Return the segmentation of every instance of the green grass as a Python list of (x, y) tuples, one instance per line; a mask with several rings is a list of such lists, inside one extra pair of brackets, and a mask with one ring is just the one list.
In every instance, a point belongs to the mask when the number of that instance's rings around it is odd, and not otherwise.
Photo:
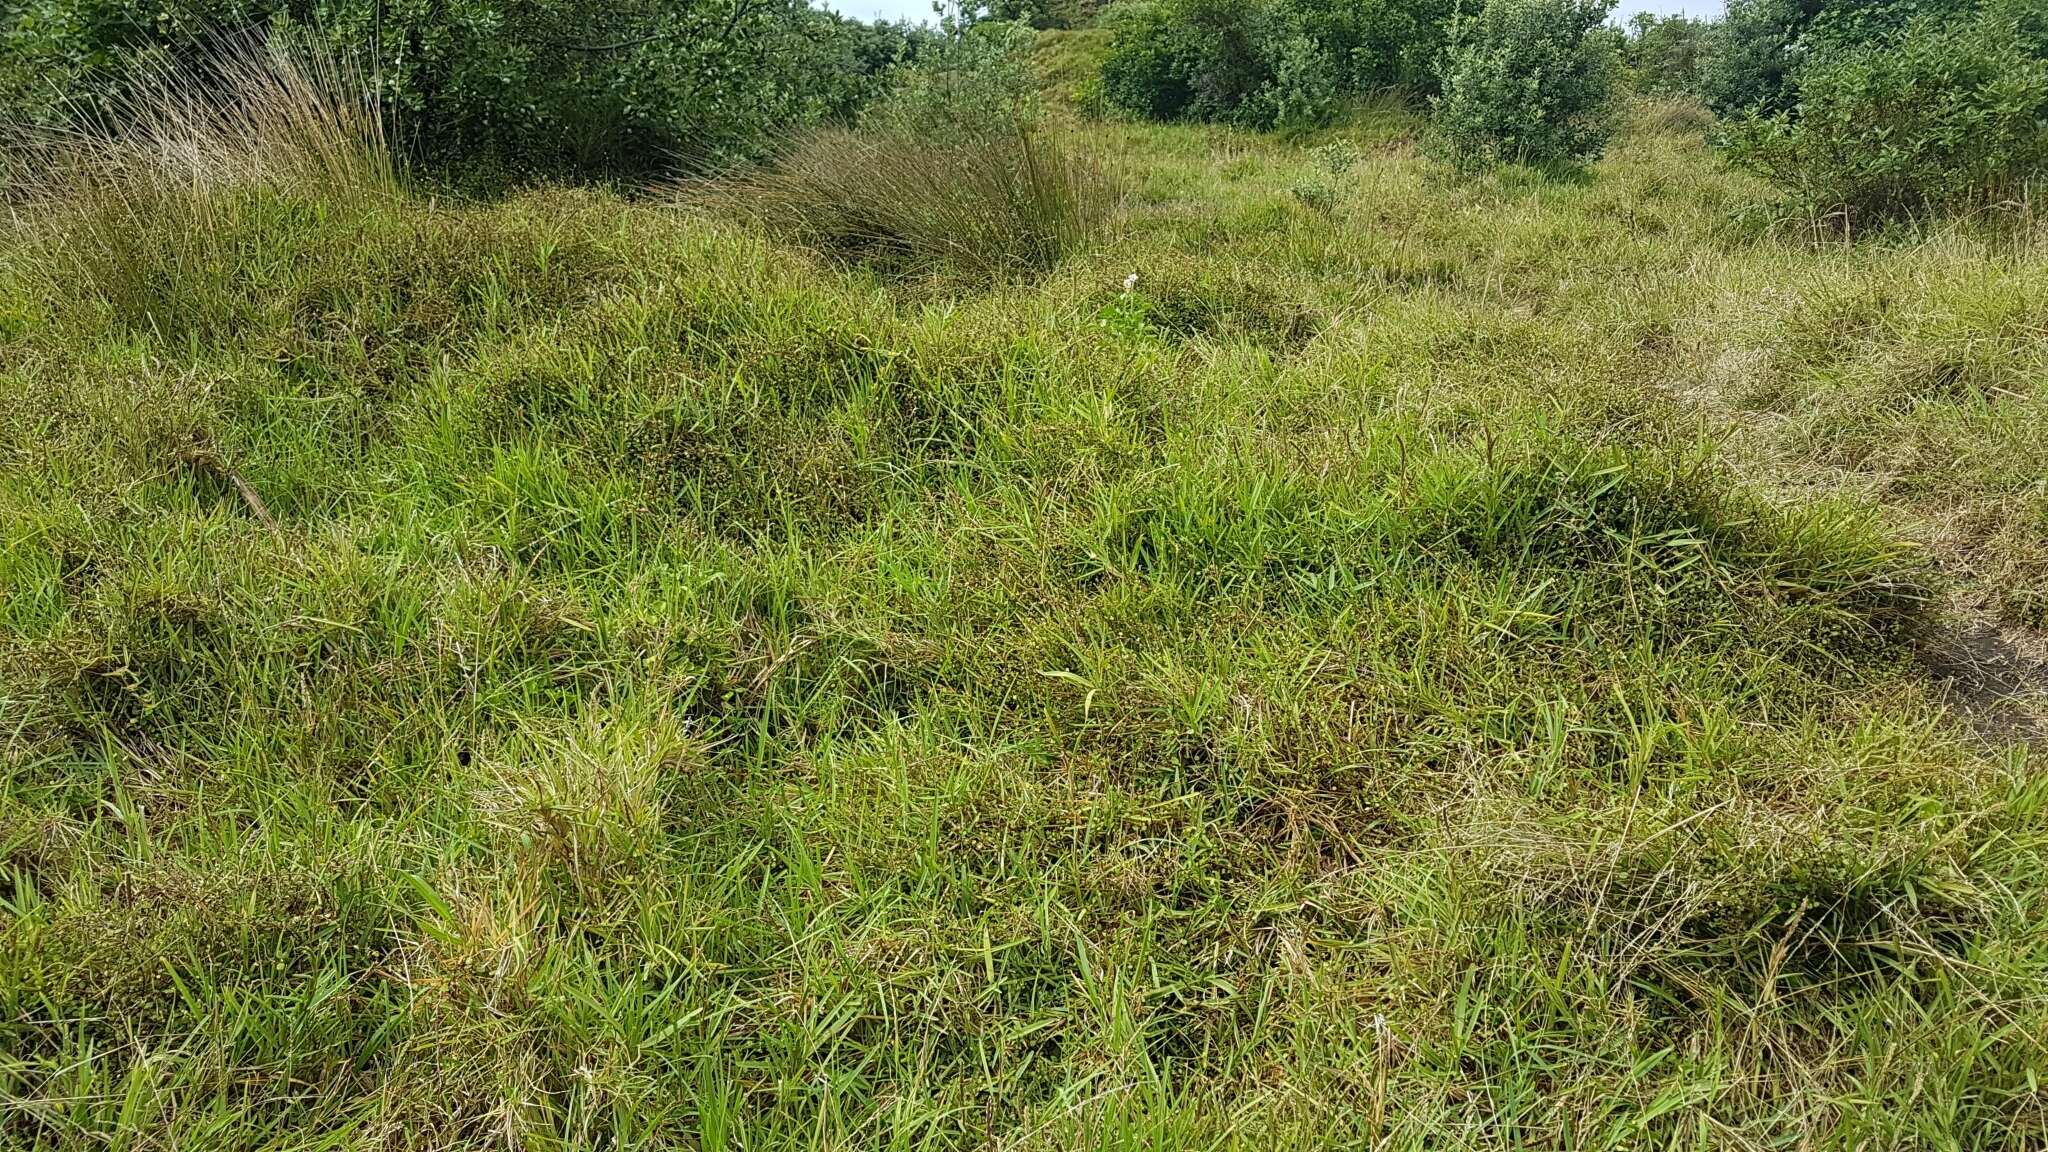
[(186, 247), (125, 240), (76, 270), (32, 218), (0, 271), (0, 1144), (67, 1148), (2036, 1148), (2048, 1139), (2048, 836), (2034, 651), (2047, 591), (2048, 258), (2037, 239), (1953, 233), (1818, 251), (1744, 230), (1755, 191), (1685, 133), (1643, 122), (1582, 182), (1446, 179), (1415, 155), (1411, 124), (1384, 110), (1298, 145), (1199, 127), (1091, 126), (1133, 189), (1115, 237), (1035, 278), (974, 292), (814, 258), (731, 221), (591, 193), (541, 192), (495, 206), (240, 188)]

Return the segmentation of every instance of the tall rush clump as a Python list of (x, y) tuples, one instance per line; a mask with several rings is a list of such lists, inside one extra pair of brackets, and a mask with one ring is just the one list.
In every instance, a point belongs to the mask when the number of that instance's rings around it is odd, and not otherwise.
[(222, 318), (210, 287), (224, 287), (237, 276), (241, 240), (254, 231), (290, 226), (295, 217), (360, 213), (397, 198), (403, 181), (384, 112), (361, 71), (310, 38), (279, 32), (230, 38), (192, 61), (156, 60), (104, 110), (82, 111), (71, 128), (22, 133), (13, 143), (13, 163), (0, 167), (16, 220), (19, 273), (49, 282), (53, 291), (84, 291), (98, 298), (119, 322), (162, 331), (196, 327)]

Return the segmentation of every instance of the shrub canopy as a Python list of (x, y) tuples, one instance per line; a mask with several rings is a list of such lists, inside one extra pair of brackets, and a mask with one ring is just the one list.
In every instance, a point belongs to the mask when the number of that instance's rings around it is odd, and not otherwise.
[(1453, 4), (1444, 0), (1141, 0), (1111, 10), (1112, 42), (1102, 69), (1102, 95), (1109, 105), (1146, 118), (1203, 120), (1260, 128), (1299, 128), (1326, 122), (1343, 98), (1386, 89), (1429, 90), (1435, 79), (1429, 65), (1441, 46)]
[(1457, 21), (1439, 67), (1440, 95), (1433, 101), (1432, 148), (1462, 168), (1506, 161), (1543, 165), (1583, 162), (1598, 157), (1614, 129), (1615, 82), (1619, 63), (1619, 33), (1604, 24), (1613, 0), (1490, 0), (1474, 15)]
[(1774, 182), (1804, 211), (1834, 216), (1846, 223), (1993, 205), (2022, 194), (2026, 183), (2048, 173), (2048, 42), (2038, 10), (2012, 0), (1994, 0), (1971, 14), (1921, 13), (1895, 28), (1865, 12), (1848, 34), (1849, 21), (1821, 27), (1791, 79), (1796, 102), (1779, 111), (1762, 104), (1734, 122), (1726, 135), (1731, 157)]
[(1693, 92), (1697, 89), (1701, 65), (1714, 24), (1684, 16), (1661, 17), (1643, 11), (1628, 21), (1625, 55), (1632, 82), (1641, 91), (1663, 95)]
[(408, 150), (435, 165), (515, 178), (560, 172), (631, 175), (656, 167), (707, 162), (755, 150), (767, 136), (791, 126), (848, 116), (880, 90), (883, 75), (918, 44), (921, 35), (903, 27), (853, 23), (795, 0), (366, 0), (31, 0), (0, 22), (0, 95), (18, 116), (52, 120), (81, 105), (102, 106), (126, 84), (136, 61), (153, 55), (192, 56), (220, 39), (279, 22), (310, 27), (371, 74)]

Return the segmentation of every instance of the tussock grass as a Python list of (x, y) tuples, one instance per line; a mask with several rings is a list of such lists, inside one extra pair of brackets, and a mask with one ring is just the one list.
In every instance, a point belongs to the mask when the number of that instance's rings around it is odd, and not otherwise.
[(1052, 128), (1016, 124), (928, 139), (885, 126), (814, 131), (794, 143), (767, 167), (721, 183), (711, 195), (712, 203), (754, 216), (785, 235), (835, 254), (872, 259), (903, 270), (949, 272), (986, 280), (1045, 270), (1100, 236), (1117, 204), (1116, 184), (1100, 162)]
[(140, 70), (104, 110), (80, 110), (72, 129), (19, 135), (0, 168), (16, 217), (24, 272), (51, 286), (81, 277), (122, 320), (177, 329), (202, 328), (223, 318), (206, 314), (206, 289), (175, 299), (164, 294), (171, 285), (191, 283), (219, 292), (239, 252), (269, 248), (294, 214), (352, 216), (389, 203), (400, 193), (400, 169), (386, 136), (386, 117), (362, 75), (312, 40), (281, 33), (226, 38), (194, 61), (157, 61)]
[(908, 291), (732, 221), (584, 192), (451, 207), (394, 197), (364, 208), (274, 187), (222, 201), (212, 262), (161, 261), (130, 324), (95, 277), (0, 276), (0, 1127), (20, 1145), (519, 1147), (1317, 1148), (2032, 1147), (2042, 1143), (2048, 827), (2025, 660), (1996, 700), (1934, 664), (1963, 626), (2027, 643), (2038, 517), (2042, 253), (1955, 234), (1913, 246), (1813, 249), (1729, 228), (1753, 188), (1676, 130), (1627, 137), (1585, 182), (1440, 182), (1379, 122), (1334, 134), (1346, 159), (1208, 127), (1103, 126), (1133, 181), (1127, 229), (1029, 279)]

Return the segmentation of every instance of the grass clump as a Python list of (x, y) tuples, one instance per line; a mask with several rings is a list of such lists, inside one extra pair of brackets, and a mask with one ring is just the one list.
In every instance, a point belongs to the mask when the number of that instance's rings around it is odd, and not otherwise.
[(911, 272), (949, 272), (986, 281), (1046, 270), (1099, 235), (1115, 204), (1114, 185), (1099, 162), (1050, 129), (1021, 126), (936, 140), (887, 128), (819, 130), (798, 141), (769, 166), (721, 189), (774, 229), (825, 251)]
[(963, 29), (897, 74), (894, 91), (865, 115), (859, 127), (820, 129), (795, 139), (771, 164), (721, 184), (713, 198), (815, 248), (909, 272), (942, 272), (986, 281), (1046, 270), (1099, 237), (1117, 203), (1116, 184), (1100, 161), (1071, 135), (1048, 125), (1039, 106), (1032, 36), (1020, 26), (993, 21)]
[[(35, 222), (19, 252), (24, 274), (51, 286), (80, 276), (122, 322), (202, 330), (227, 319), (205, 307), (237, 276), (237, 254), (273, 248), (326, 216), (356, 217), (400, 195), (401, 171), (386, 137), (386, 119), (367, 80), (317, 42), (282, 33), (228, 38), (190, 61), (160, 60), (136, 76), (109, 109), (82, 113), (75, 129), (33, 132), (16, 147), (7, 196), (22, 218)], [(179, 299), (168, 294), (176, 284), (210, 284)]]

